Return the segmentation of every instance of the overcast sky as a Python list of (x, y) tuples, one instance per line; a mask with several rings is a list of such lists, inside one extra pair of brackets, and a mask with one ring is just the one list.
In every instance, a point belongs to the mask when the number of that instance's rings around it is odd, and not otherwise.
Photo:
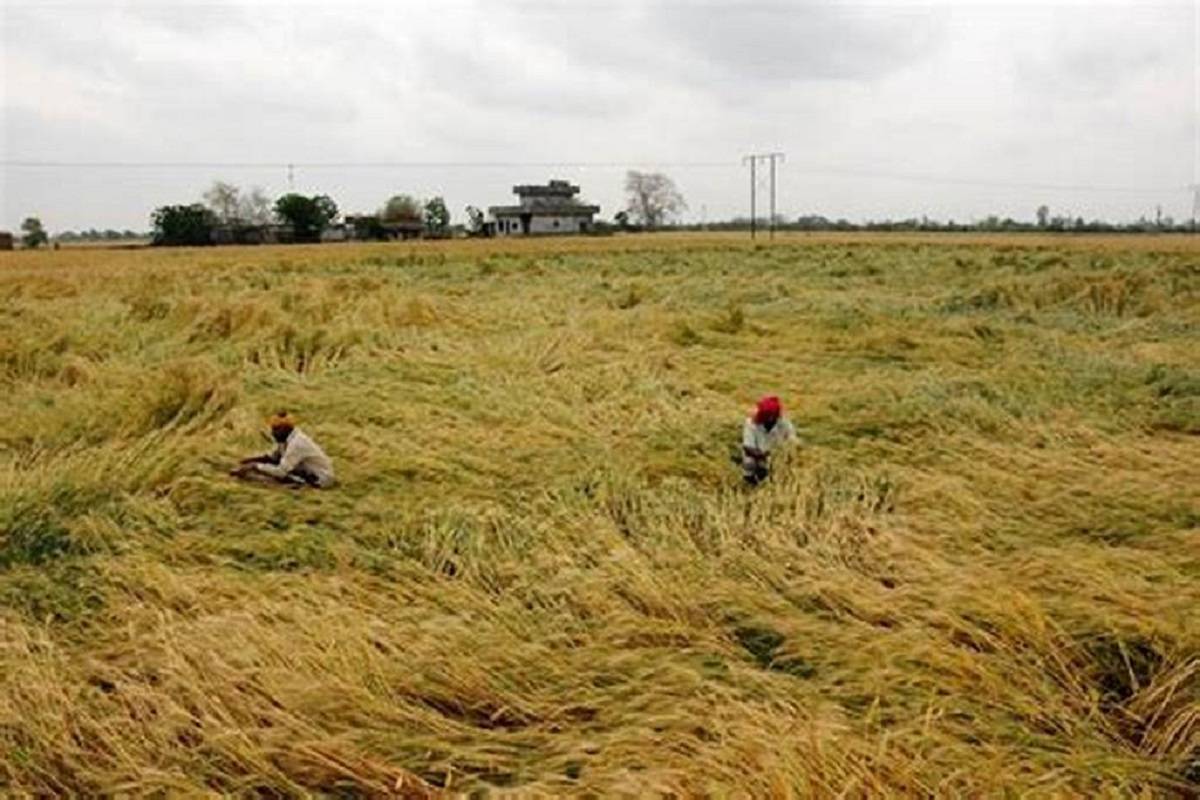
[(292, 161), (296, 191), (328, 193), (344, 211), (374, 210), (391, 194), (444, 195), (457, 221), (464, 206), (511, 203), (511, 184), (567, 177), (609, 218), (622, 204), (622, 177), (629, 166), (667, 172), (689, 201), (688, 220), (748, 213), (749, 177), (739, 158), (749, 152), (780, 151), (779, 211), (856, 219), (917, 216), (968, 220), (996, 213), (1029, 220), (1042, 202), (1054, 213), (1124, 219), (1165, 214), (1190, 218), (1197, 163), (1198, 0), (1179, 2), (898, 3), (678, 0), (384, 3), (0, 2), (3, 131), (0, 135), (0, 227), (15, 229), (25, 215), (39, 215), (51, 231), (87, 227), (144, 228), (155, 205), (196, 200), (215, 179), (285, 193)]

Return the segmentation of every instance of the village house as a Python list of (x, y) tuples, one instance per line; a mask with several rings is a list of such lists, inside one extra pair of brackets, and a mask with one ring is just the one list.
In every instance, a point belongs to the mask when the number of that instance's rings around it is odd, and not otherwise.
[(517, 205), (488, 207), (493, 221), (495, 235), (500, 236), (581, 233), (591, 231), (593, 224), (593, 216), (601, 211), (599, 206), (582, 204), (575, 196), (580, 192), (580, 187), (563, 180), (551, 180), (547, 185), (520, 185), (512, 187), (521, 202)]
[(345, 216), (346, 238), (364, 241), (371, 240), (383, 241), (422, 238), (424, 231), (424, 224), (419, 218), (413, 219), (383, 221), (377, 213)]
[[(227, 222), (219, 224), (212, 228), (210, 235), (211, 242), (216, 245), (245, 245), (272, 244), (280, 241), (279, 230), (282, 226), (244, 222)], [(288, 226), (286, 238), (290, 238), (290, 226)]]

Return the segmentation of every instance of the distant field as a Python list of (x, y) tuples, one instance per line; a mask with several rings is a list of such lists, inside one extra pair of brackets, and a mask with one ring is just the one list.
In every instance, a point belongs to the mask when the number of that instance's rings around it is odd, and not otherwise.
[[(720, 796), (1187, 795), (1200, 791), (1200, 241), (1185, 237), (813, 236), (750, 243), (744, 236), (694, 235), (296, 247), (0, 252), (0, 794), (241, 794), (428, 797), (442, 793)], [(263, 450), (263, 417), (286, 406), (333, 456), (343, 484), (330, 492), (293, 492), (237, 483), (224, 474), (239, 456)], [(766, 488), (746, 493), (730, 460), (746, 410), (764, 391), (781, 394), (803, 441)]]

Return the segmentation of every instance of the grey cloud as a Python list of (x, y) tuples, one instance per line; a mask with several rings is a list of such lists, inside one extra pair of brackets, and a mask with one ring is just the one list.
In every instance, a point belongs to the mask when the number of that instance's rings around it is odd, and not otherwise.
[[(143, 159), (177, 159), (181, 145), (194, 157), (218, 157), (225, 148), (236, 148), (234, 159), (260, 158), (309, 138), (316, 139), (353, 121), (358, 113), (336, 75), (326, 75), (321, 65), (306, 57), (276, 65), (273, 60), (290, 55), (255, 41), (254, 32), (235, 25), (204, 28), (204, 37), (189, 36), (184, 25), (160, 25), (163, 10), (148, 23), (167, 38), (148, 42), (141, 27), (149, 7), (138, 6), (138, 14), (106, 17), (92, 9), (81, 11), (72, 27), (53, 15), (22, 14), (21, 27), (32, 35), (13, 40), (13, 51), (42, 60), (45, 74), (77, 88), (80, 94), (107, 106), (106, 124), (89, 120), (71, 153), (87, 158), (104, 151), (102, 134), (107, 126), (110, 139), (120, 139), (120, 130), (135, 130)], [(9, 149), (44, 152), (48, 135), (57, 136), (53, 113), (40, 121), (25, 115), (6, 128)], [(50, 94), (36, 97), (38, 107), (71, 112), (71, 99)], [(301, 35), (295, 52), (309, 54), (319, 51), (318, 40), (308, 44)], [(15, 112), (11, 101), (5, 110), (6, 124)], [(88, 31), (103, 32), (88, 43)], [(193, 9), (187, 9), (183, 17), (190, 19)]]
[(1024, 91), (1032, 95), (1052, 95), (1058, 100), (1073, 98), (1090, 101), (1112, 95), (1115, 90), (1161, 69), (1188, 77), (1196, 70), (1196, 44), (1192, 30), (1192, 8), (1180, 4), (1152, 7), (1155, 13), (1147, 13), (1144, 7), (1098, 6), (1089, 10), (1086, 16), (1068, 16), (1060, 9), (1052, 9), (1033, 19), (1062, 30), (1056, 37), (1032, 37), (1018, 46), (1014, 57), (1016, 77)]
[(194, 35), (207, 35), (220, 31), (244, 28), (252, 18), (251, 10), (233, 3), (212, 1), (188, 3), (181, 11), (180, 6), (167, 3), (141, 0), (138, 2), (128, 3), (121, 9), (128, 17), (174, 33)]
[(712, 7), (691, 13), (675, 8), (654, 8), (648, 18), (656, 34), (684, 49), (696, 62), (746, 81), (868, 80), (885, 75), (929, 54), (936, 44), (940, 28), (936, 19), (922, 13), (881, 8), (835, 7), (802, 4), (791, 6)]
[(944, 27), (940, 17), (911, 8), (865, 7), (803, 3), (657, 3), (617, 6), (607, 13), (596, 13), (594, 5), (577, 8), (566, 14), (533, 13), (526, 21), (530, 47), (555, 48), (575, 65), (621, 76), (635, 90), (649, 81), (671, 83), (725, 96), (757, 92), (766, 84), (847, 80), (861, 81), (879, 78), (932, 55), (941, 43)]
[(38, 160), (71, 160), (92, 158), (98, 153), (105, 153), (110, 158), (118, 159), (138, 157), (137, 143), (129, 140), (111, 127), (93, 125), (89, 127), (85, 136), (81, 136), (79, 123), (74, 119), (50, 117), (27, 108), (10, 108), (3, 111), (3, 133), (4, 149), (9, 156)]
[(424, 76), (431, 79), (444, 70), (444, 65), (451, 65), (454, 76), (453, 93), (477, 108), (511, 110), (557, 116), (597, 118), (630, 111), (638, 100), (628, 84), (606, 73), (580, 74), (564, 69), (543, 69), (533, 57), (522, 58), (511, 53), (491, 51), (484, 47), (425, 42), (419, 44), (423, 63), (431, 66)]
[[(872, 170), (1092, 184), (1141, 183), (1191, 171), (1193, 50), (1190, 8), (1111, 4), (1100, 10), (1050, 4), (916, 6), (903, 0), (852, 2), (585, 0), (489, 3), (452, 0), (437, 4), (193, 3), (104, 2), (49, 5), (1, 0), (5, 23), (0, 61), (5, 156), (44, 160), (249, 161), (730, 161), (729, 169), (669, 168), (695, 210), (706, 208), (709, 219), (744, 211), (745, 180), (736, 156), (758, 146), (787, 150), (781, 208), (859, 217), (870, 215), (1032, 213), (1028, 197), (940, 184), (931, 188), (893, 181), (878, 190), (867, 176)], [(36, 207), (53, 227), (142, 225), (154, 203), (193, 198), (214, 178), (257, 183), (258, 173), (188, 170), (143, 174), (13, 169), (3, 173), (4, 226)], [(298, 171), (297, 189), (330, 192), (349, 208), (368, 208), (394, 192), (444, 193), (452, 208), (503, 201), (513, 182), (546, 179), (554, 169), (472, 170), (438, 167), (422, 171), (377, 169)], [(565, 173), (608, 210), (620, 205), (622, 167)], [(1084, 215), (1138, 215), (1140, 200), (1085, 194)], [(863, 176), (806, 179), (803, 170), (835, 164)], [(282, 172), (271, 172), (271, 192), (287, 187)]]

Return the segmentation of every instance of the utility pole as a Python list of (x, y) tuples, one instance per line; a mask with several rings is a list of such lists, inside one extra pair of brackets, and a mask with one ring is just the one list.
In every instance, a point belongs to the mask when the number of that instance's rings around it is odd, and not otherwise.
[(776, 161), (783, 162), (785, 155), (779, 151), (770, 153), (746, 155), (743, 159), (743, 163), (749, 163), (750, 167), (751, 195), (751, 238), (754, 239), (756, 235), (756, 191), (757, 187), (756, 166), (759, 161), (769, 162), (770, 208), (769, 228), (770, 236), (773, 240), (776, 214)]
[(771, 176), (770, 186), (771, 196), (771, 238), (773, 239), (776, 216), (775, 204), (776, 196), (776, 185), (775, 181), (776, 159), (781, 163), (786, 159), (784, 153), (780, 152), (770, 154)]
[(755, 237), (756, 231), (756, 179), (755, 170), (758, 156), (751, 155), (743, 157), (743, 163), (749, 163), (750, 167), (750, 228), (752, 241)]
[(287, 163), (287, 177), (289, 192), (294, 191), (294, 165), (291, 163)]

